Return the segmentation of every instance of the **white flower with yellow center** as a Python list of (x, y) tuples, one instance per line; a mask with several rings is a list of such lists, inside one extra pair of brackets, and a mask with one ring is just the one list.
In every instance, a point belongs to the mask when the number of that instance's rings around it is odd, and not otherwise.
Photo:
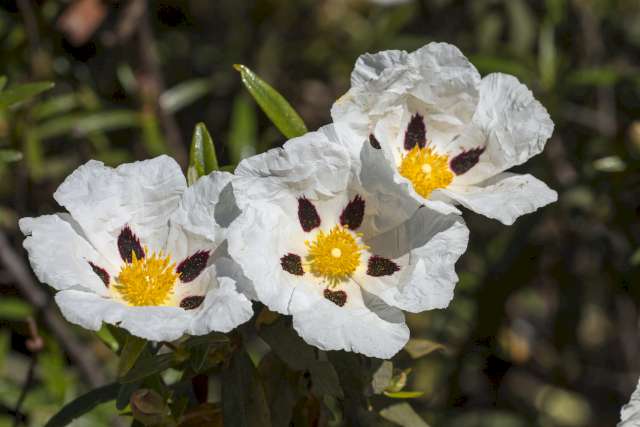
[(362, 55), (357, 61), (351, 77), (352, 88), (333, 105), (332, 116), (342, 143), (347, 145), (355, 159), (368, 158), (370, 163), (362, 165), (362, 171), (385, 167), (373, 154), (363, 155), (362, 150), (378, 150), (378, 154), (393, 171), (393, 186), (388, 191), (402, 191), (410, 194), (417, 202), (446, 213), (459, 211), (453, 206), (458, 204), (507, 224), (512, 224), (517, 217), (557, 200), (557, 194), (531, 175), (518, 175), (504, 171), (526, 161), (542, 151), (553, 130), (553, 123), (544, 107), (535, 99), (530, 91), (513, 76), (497, 73), (481, 78), (477, 70), (456, 47), (443, 43), (431, 43), (414, 52), (390, 51)]
[(57, 290), (55, 298), (64, 316), (71, 322), (92, 330), (98, 330), (104, 322), (121, 326), (134, 335), (151, 340), (175, 340), (184, 334), (201, 335), (213, 330), (227, 332), (253, 315), (250, 301), (236, 290), (236, 282), (228, 277), (217, 277), (215, 264), (229, 261), (219, 257), (217, 249), (227, 235), (224, 226), (230, 223), (234, 214), (218, 200), (231, 193), (231, 174), (217, 173), (202, 178), (192, 187), (187, 188), (185, 178), (176, 162), (165, 155), (154, 159), (122, 165), (114, 169), (95, 161), (90, 161), (73, 172), (56, 191), (53, 198), (70, 212), (20, 219), (20, 228), (26, 236), (24, 244), (37, 277)]
[(346, 149), (333, 141), (332, 127), (327, 127), (290, 141), (283, 147), (245, 160), (238, 166), (233, 186), (242, 213), (229, 228), (229, 253), (253, 283), (256, 297), (271, 309), (293, 317), (293, 326), (307, 342), (324, 350), (344, 350), (362, 353), (372, 357), (389, 358), (402, 348), (410, 336), (401, 309), (414, 312), (446, 307), (451, 300), (457, 277), (453, 265), (466, 248), (468, 231), (459, 216), (442, 214), (413, 204), (394, 203), (365, 189), (354, 179), (351, 160)]

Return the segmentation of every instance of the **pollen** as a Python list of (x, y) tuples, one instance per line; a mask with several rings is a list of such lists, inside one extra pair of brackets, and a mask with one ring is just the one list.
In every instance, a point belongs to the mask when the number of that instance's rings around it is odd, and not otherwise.
[(448, 165), (448, 156), (435, 153), (430, 147), (421, 148), (416, 144), (402, 159), (398, 169), (400, 174), (409, 180), (418, 194), (427, 199), (432, 191), (441, 188), (445, 188), (452, 182), (454, 175)]
[(331, 285), (336, 285), (340, 282), (347, 280), (355, 271), (360, 264), (361, 260), (361, 251), (368, 249), (367, 247), (359, 242), (360, 233), (355, 233), (351, 231), (346, 227), (339, 225), (335, 225), (328, 234), (321, 230), (318, 233), (314, 242), (304, 242), (309, 249), (307, 257), (309, 269), (315, 276), (322, 277)]
[(176, 271), (176, 264), (171, 262), (171, 258), (160, 252), (149, 255), (145, 246), (146, 257), (139, 259), (133, 251), (131, 261), (123, 266), (116, 280), (115, 288), (125, 302), (132, 306), (160, 306), (166, 304), (173, 291), (174, 285), (178, 279), (178, 275)]

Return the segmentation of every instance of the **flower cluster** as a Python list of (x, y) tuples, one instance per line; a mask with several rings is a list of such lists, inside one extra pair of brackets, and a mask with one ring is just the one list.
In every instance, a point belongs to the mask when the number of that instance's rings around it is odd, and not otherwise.
[(510, 75), (493, 74), (483, 78), (457, 48), (434, 42), (414, 52), (390, 51), (360, 56), (351, 75), (352, 87), (332, 108), (333, 124), (293, 139), (280, 148), (242, 160), (233, 174), (214, 172), (188, 187), (178, 164), (167, 156), (111, 168), (92, 160), (70, 175), (53, 196), (68, 212), (20, 220), (32, 266), (39, 279), (57, 290), (56, 300), (67, 320), (95, 331), (108, 322), (149, 340), (174, 340), (185, 334), (199, 335), (214, 331), (228, 332), (252, 317), (251, 299), (259, 301), (272, 310), (292, 317), (294, 328), (305, 341), (324, 350), (348, 350), (386, 359), (396, 354), (410, 338), (403, 311), (415, 313), (449, 306), (457, 279), (455, 264), (467, 247), (468, 235), (458, 204), (510, 225), (518, 217), (556, 200), (556, 193), (531, 175), (518, 175), (506, 171), (541, 152), (554, 127), (547, 113), (527, 88)]

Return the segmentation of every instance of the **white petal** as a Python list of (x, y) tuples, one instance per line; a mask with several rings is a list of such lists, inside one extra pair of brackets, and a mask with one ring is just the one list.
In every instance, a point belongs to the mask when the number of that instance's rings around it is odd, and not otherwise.
[(443, 215), (425, 207), (418, 210), (412, 218), (401, 226), (367, 241), (372, 253), (392, 260), (400, 266), (400, 270), (390, 276), (373, 277), (363, 274), (356, 278), (363, 288), (376, 295), (390, 305), (412, 312), (419, 312), (432, 309), (447, 307), (453, 296), (454, 287), (458, 280), (454, 265), (467, 248), (469, 231), (460, 217), (456, 215)]
[(635, 390), (632, 394), (628, 403), (622, 407), (621, 412), (621, 420), (617, 427), (640, 427), (640, 380)]
[(479, 163), (466, 173), (456, 178), (456, 183), (470, 184), (480, 182), (512, 167), (523, 163), (543, 150), (547, 141), (553, 133), (554, 125), (546, 109), (534, 97), (531, 91), (516, 78), (510, 75), (495, 73), (483, 78), (480, 88), (480, 100), (473, 121), (473, 125), (466, 129), (459, 139), (451, 144), (449, 148), (450, 155), (456, 155), (464, 149), (486, 146), (485, 152), (481, 155)]
[(512, 225), (519, 216), (532, 212), (557, 200), (557, 193), (541, 181), (530, 175), (522, 175), (507, 173), (502, 173), (489, 180), (474, 186), (451, 187), (441, 191), (453, 200), (474, 211), (490, 218), (496, 219), (506, 225)]
[[(318, 293), (295, 291), (291, 303), (293, 318), (293, 325), (296, 330), (305, 341), (323, 350), (341, 350), (357, 352), (368, 356), (386, 359), (390, 358), (403, 348), (409, 338), (409, 330), (404, 321), (404, 317), (399, 310), (386, 306), (374, 297), (363, 295), (364, 299), (355, 303), (349, 302), (345, 306), (341, 307), (326, 299)], [(347, 291), (348, 298), (354, 299), (356, 293), (360, 294), (360, 289), (355, 285), (340, 287)], [(364, 303), (370, 300), (370, 306)]]
[(22, 218), (19, 223), (20, 229), (26, 237), (23, 244), (29, 255), (29, 260), (34, 271), (39, 280), (59, 290), (71, 288), (82, 288), (102, 294), (106, 293), (107, 289), (105, 285), (91, 267), (89, 262), (93, 262), (97, 266), (107, 271), (112, 276), (114, 272), (112, 267), (80, 234), (79, 226), (67, 214), (41, 216), (36, 218)]
[(144, 245), (148, 245), (151, 250), (163, 250), (167, 239), (169, 217), (178, 205), (182, 193), (186, 187), (186, 181), (177, 163), (168, 156), (161, 156), (154, 159), (121, 165), (115, 169), (107, 167), (101, 162), (92, 160), (81, 166), (64, 181), (53, 196), (58, 203), (66, 208), (81, 226), (93, 246), (114, 264), (121, 263), (116, 242), (119, 234), (123, 227), (128, 224)]
[(227, 277), (218, 277), (218, 286), (207, 293), (206, 297), (201, 308), (198, 309), (189, 329), (189, 333), (193, 335), (203, 335), (213, 331), (228, 332), (243, 323), (251, 319), (253, 311), (251, 302), (243, 295), (237, 292), (235, 282), (231, 279)]
[(363, 54), (357, 59), (351, 75), (351, 84), (353, 87), (360, 86), (372, 80), (379, 79), (386, 70), (391, 69), (395, 67), (405, 67), (408, 62), (408, 55), (406, 51), (394, 50), (387, 50), (375, 54), (367, 53)]

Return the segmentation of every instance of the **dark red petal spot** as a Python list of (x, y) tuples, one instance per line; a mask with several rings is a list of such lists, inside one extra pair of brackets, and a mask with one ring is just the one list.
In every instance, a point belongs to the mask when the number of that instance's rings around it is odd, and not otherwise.
[(105, 285), (105, 286), (109, 287), (110, 279), (108, 272), (104, 269), (96, 265), (90, 261), (88, 262), (92, 269), (95, 274), (102, 280)]
[(303, 197), (298, 199), (298, 215), (301, 226), (305, 232), (308, 232), (320, 225), (321, 220), (318, 214), (314, 205), (306, 198)]
[(185, 310), (190, 310), (198, 308), (201, 305), (205, 298), (204, 296), (190, 296), (183, 299), (182, 299), (179, 306)]
[(380, 143), (374, 135), (375, 134), (370, 134), (369, 137), (369, 142), (372, 147), (376, 149), (381, 149)]
[(422, 116), (416, 113), (412, 117), (408, 125), (405, 133), (404, 144), (404, 148), (407, 150), (412, 150), (417, 144), (420, 148), (424, 148), (426, 145), (426, 127)]
[(368, 265), (367, 274), (375, 277), (386, 276), (391, 275), (400, 270), (400, 267), (394, 262), (386, 258), (374, 255), (369, 258)]
[(344, 306), (347, 300), (347, 296), (346, 292), (340, 290), (338, 291), (332, 291), (328, 289), (324, 289), (324, 297), (335, 304), (341, 307)]
[(137, 259), (143, 259), (145, 256), (144, 251), (137, 236), (132, 232), (131, 228), (127, 224), (122, 230), (118, 238), (117, 244), (120, 255), (123, 260), (128, 263), (131, 263), (133, 258), (132, 254), (135, 252)]
[(450, 162), (450, 169), (457, 175), (461, 175), (469, 170), (478, 163), (480, 157), (485, 150), (485, 147), (478, 147), (461, 153), (454, 157)]
[(300, 276), (304, 274), (304, 271), (302, 266), (301, 257), (297, 255), (292, 253), (288, 253), (288, 254), (284, 256), (280, 259), (281, 265), (283, 270), (291, 274)]
[(345, 226), (352, 230), (359, 228), (362, 223), (364, 215), (365, 207), (365, 201), (358, 195), (356, 195), (353, 200), (349, 202), (341, 214), (340, 219), (341, 225)]
[(176, 269), (176, 271), (179, 275), (181, 281), (185, 283), (190, 282), (197, 278), (206, 267), (209, 256), (209, 251), (197, 251), (197, 252), (183, 260)]

